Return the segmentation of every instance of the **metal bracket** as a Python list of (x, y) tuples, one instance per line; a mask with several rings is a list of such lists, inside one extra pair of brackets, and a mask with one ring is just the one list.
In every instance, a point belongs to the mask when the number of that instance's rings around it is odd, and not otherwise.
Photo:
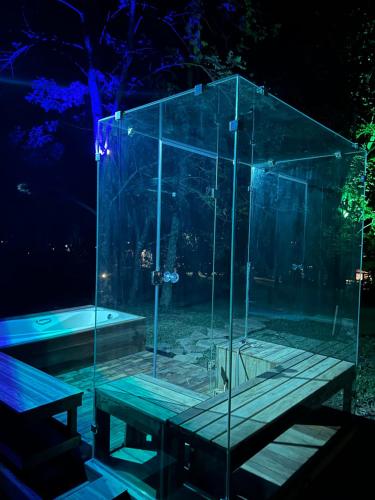
[(157, 285), (161, 285), (164, 283), (163, 276), (164, 273), (160, 271), (152, 271), (151, 276), (151, 281), (152, 285), (156, 286)]
[(336, 159), (341, 159), (342, 157), (342, 156), (341, 152), (335, 152), (334, 155)]
[(194, 95), (197, 96), (202, 94), (203, 92), (203, 84), (197, 84), (196, 86), (195, 84), (194, 91)]
[(236, 120), (231, 120), (229, 123), (229, 130), (230, 132), (234, 132), (238, 131), (238, 120), (234, 119)]
[(256, 93), (262, 95), (266, 95), (266, 91), (264, 86), (258, 86), (256, 90)]
[(207, 186), (206, 191), (207, 196), (208, 196), (213, 199), (216, 199), (218, 195), (218, 189), (212, 187), (208, 187)]
[(261, 167), (263, 167), (265, 172), (267, 172), (272, 168), (276, 166), (276, 161), (274, 160), (269, 160), (263, 164), (261, 164)]
[(359, 149), (359, 147), (358, 143), (354, 143), (353, 141), (352, 145), (353, 149), (357, 149), (355, 150)]
[(114, 117), (115, 115), (115, 119), (116, 121), (121, 120), (123, 113), (122, 111), (116, 111)]
[(95, 161), (98, 161), (96, 162), (100, 161), (101, 156), (100, 153), (96, 152), (98, 153), (95, 153)]

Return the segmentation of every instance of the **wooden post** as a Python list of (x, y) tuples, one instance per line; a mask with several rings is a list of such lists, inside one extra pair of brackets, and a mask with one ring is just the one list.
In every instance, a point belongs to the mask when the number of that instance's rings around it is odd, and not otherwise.
[(99, 458), (104, 458), (110, 456), (110, 415), (107, 413), (97, 408), (96, 409), (96, 421), (97, 431), (94, 436), (95, 456)]
[(152, 448), (148, 444), (146, 440), (147, 436), (146, 434), (141, 432), (134, 427), (129, 424), (126, 424), (125, 439), (124, 443), (126, 447), (142, 449), (148, 449)]
[(78, 407), (74, 406), (67, 411), (67, 426), (69, 430), (70, 435), (72, 435), (72, 436), (77, 433), (77, 408)]
[(351, 379), (344, 385), (343, 394), (343, 410), (347, 412), (351, 413), (353, 388), (353, 380)]

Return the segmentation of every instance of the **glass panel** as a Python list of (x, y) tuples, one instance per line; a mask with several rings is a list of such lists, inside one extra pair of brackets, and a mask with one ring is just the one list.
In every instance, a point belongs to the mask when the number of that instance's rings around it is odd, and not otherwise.
[[(336, 363), (340, 359), (356, 361), (361, 231), (361, 205), (363, 153), (354, 151), (351, 143), (271, 96), (262, 95), (256, 86), (237, 76), (203, 87), (203, 91), (191, 91), (125, 113), (119, 121), (112, 118), (100, 122), (98, 186), (98, 234), (96, 336), (96, 456), (132, 484), (130, 492), (162, 498), (183, 498), (188, 491), (217, 498), (240, 496), (239, 466), (251, 457), (253, 436), (268, 420), (268, 394), (281, 398), (304, 380), (294, 370), (288, 370), (288, 382), (280, 374), (287, 360), (319, 354)], [(275, 377), (269, 393), (261, 383), (272, 373)]]
[[(138, 432), (139, 426), (133, 426), (134, 416), (130, 403), (126, 404), (129, 378), (135, 374), (152, 371), (153, 357), (146, 347), (152, 345), (154, 324), (154, 288), (151, 284), (151, 273), (155, 265), (156, 242), (159, 132), (159, 107), (155, 106), (126, 115), (120, 120), (103, 121), (99, 126), (99, 149), (101, 156), (98, 166), (98, 217), (96, 319), (95, 359), (96, 423), (98, 432), (95, 438), (95, 457), (110, 465), (117, 474), (137, 485), (142, 476), (142, 488), (151, 493), (157, 488), (159, 460), (152, 445), (145, 441), (146, 436)], [(109, 318), (112, 327), (105, 327)], [(124, 415), (128, 412), (129, 418)]]
[[(258, 90), (256, 97), (255, 115), (256, 127), (254, 138), (254, 163), (259, 163), (271, 161), (289, 160), (336, 153), (353, 153), (353, 143), (290, 106), (271, 94), (263, 94)], [(241, 102), (241, 114), (245, 116), (249, 113), (253, 105), (254, 86), (241, 77), (241, 94), (243, 98)], [(243, 148), (243, 144), (250, 140), (251, 127), (243, 124), (239, 148), (239, 161), (250, 162), (249, 150)]]
[[(166, 145), (163, 149), (162, 198), (161, 215), (161, 270), (164, 282), (160, 289), (158, 343), (161, 364), (157, 371), (157, 376), (199, 391), (207, 392), (209, 385), (208, 376), (212, 353), (208, 333), (211, 321), (214, 207), (213, 193), (215, 181), (216, 160)], [(176, 371), (180, 365), (180, 373), (163, 370), (162, 355), (174, 355)], [(188, 376), (189, 365), (195, 376)]]
[(234, 119), (234, 94), (237, 78), (231, 77), (215, 84), (210, 84), (202, 88), (202, 93), (186, 93), (176, 100), (166, 100), (163, 109), (163, 142), (190, 151), (195, 149), (197, 153), (205, 156), (216, 158), (217, 154), (222, 158), (233, 159), (233, 134), (229, 134), (229, 122)]
[[(325, 361), (334, 365), (343, 359), (355, 364), (358, 341), (359, 274), (361, 255), (361, 224), (360, 196), (363, 191), (361, 179), (364, 163), (363, 152), (356, 152), (351, 143), (273, 97), (259, 94), (256, 88), (240, 79), (238, 148), (235, 237), (235, 261), (233, 281), (233, 335), (219, 356), (222, 365), (232, 363), (230, 390), (228, 395), (230, 399), (230, 445), (227, 458), (227, 495), (242, 495), (239, 465), (251, 458), (252, 436), (262, 437), (262, 426), (293, 406), (293, 397), (282, 399), (308, 380), (310, 372), (299, 378), (298, 373), (309, 369), (308, 362), (297, 364), (302, 358)], [(296, 367), (288, 370), (285, 377), (280, 373), (294, 360)], [(248, 462), (246, 468), (251, 471), (257, 469), (253, 462)], [(327, 358), (311, 358), (316, 353)], [(272, 382), (262, 384), (270, 377)], [(225, 443), (223, 437), (216, 442)]]
[[(168, 498), (172, 490), (174, 495), (186, 492), (186, 482), (194, 489), (211, 489), (206, 479), (207, 470), (196, 465), (203, 462), (202, 454), (190, 467), (191, 443), (187, 438), (186, 454), (180, 455), (181, 441), (176, 441), (177, 449), (170, 449), (171, 440), (165, 437), (167, 419), (206, 399), (214, 393), (217, 378), (215, 370), (215, 342), (227, 340), (229, 323), (230, 236), (232, 192), (228, 178), (232, 179), (233, 163), (227, 151), (233, 156), (233, 133), (229, 131), (229, 122), (235, 118), (233, 87), (237, 79), (232, 77), (221, 84), (207, 86), (201, 94), (189, 93), (148, 106), (126, 112), (120, 121), (107, 120), (100, 123), (98, 263), (96, 357), (96, 413), (98, 433), (96, 437), (96, 456), (108, 464), (119, 474), (153, 496)], [(99, 328), (103, 312), (111, 315), (127, 313), (127, 323), (117, 333)]]
[(355, 362), (357, 338), (358, 286), (356, 275), (360, 262), (361, 227), (357, 216), (346, 209), (343, 193), (358, 175), (354, 172), (358, 165), (358, 155), (353, 154), (342, 159), (326, 158), (302, 162), (285, 163), (282, 167), (268, 171), (253, 169), (252, 184), (253, 192), (252, 229), (252, 277), (251, 310), (264, 327), (251, 336), (282, 345), (298, 348)]

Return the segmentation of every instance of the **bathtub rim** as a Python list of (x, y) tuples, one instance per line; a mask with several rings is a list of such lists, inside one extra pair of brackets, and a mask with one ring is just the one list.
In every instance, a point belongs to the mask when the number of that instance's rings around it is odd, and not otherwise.
[[(127, 313), (114, 309), (110, 309), (99, 305), (100, 308), (126, 314), (130, 314), (134, 317), (132, 318), (119, 320), (111, 323), (104, 323), (96, 327), (95, 325), (88, 327), (76, 329), (67, 333), (63, 333), (58, 335), (48, 334), (39, 338), (34, 338), (31, 342), (28, 340), (12, 343), (5, 345), (0, 345), (0, 350), (6, 349), (15, 346), (19, 346), (26, 345), (30, 343), (34, 343), (51, 340), (61, 337), (74, 335), (87, 332), (98, 330), (105, 328), (115, 327), (123, 324), (144, 321), (147, 317), (132, 314), (132, 313)], [(84, 310), (90, 308), (95, 308), (95, 305), (90, 304), (83, 306), (77, 306), (69, 308), (57, 309), (50, 311), (13, 316), (0, 318), (0, 324), (3, 322), (15, 320), (29, 319), (36, 318), (40, 316), (47, 316), (50, 314), (58, 314)]]
[[(91, 304), (80, 306), (75, 306), (67, 308), (49, 310), (47, 311), (43, 311), (36, 313), (32, 313), (17, 315), (0, 317), (0, 323), (4, 321), (24, 319), (25, 318), (30, 318), (37, 317), (41, 315), (47, 315), (51, 314), (68, 312), (82, 310), (82, 309), (93, 308), (95, 309), (96, 305)], [(132, 313), (127, 313), (123, 311), (102, 306), (98, 306), (98, 308), (111, 310), (122, 313), (130, 314), (138, 319), (145, 319), (145, 317), (143, 316), (136, 315)]]

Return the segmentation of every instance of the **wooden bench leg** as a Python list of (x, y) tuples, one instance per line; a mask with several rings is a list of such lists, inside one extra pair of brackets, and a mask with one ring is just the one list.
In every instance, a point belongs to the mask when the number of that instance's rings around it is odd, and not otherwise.
[(94, 436), (95, 456), (99, 458), (104, 458), (110, 456), (110, 415), (107, 413), (97, 408), (96, 409), (96, 422), (97, 430)]
[(177, 436), (167, 431), (164, 437), (164, 451), (172, 462), (164, 470), (164, 492), (167, 496), (172, 495), (181, 488), (185, 479), (184, 475), (185, 455), (185, 447), (184, 440), (182, 440)]
[(344, 386), (343, 393), (343, 410), (347, 412), (351, 413), (352, 405), (353, 384), (353, 383), (352, 379)]
[(200, 449), (196, 449), (192, 451), (190, 474), (190, 481), (204, 491), (215, 497), (213, 498), (221, 498), (225, 497), (227, 476), (226, 466), (225, 457), (221, 457), (215, 456), (215, 453), (209, 454), (207, 452)]
[(74, 408), (69, 409), (67, 413), (67, 426), (71, 435), (73, 435), (77, 433), (77, 407), (72, 407)]
[(150, 448), (150, 447), (147, 441), (147, 435), (141, 432), (134, 427), (126, 423), (125, 438), (124, 445), (131, 448), (146, 449)]

